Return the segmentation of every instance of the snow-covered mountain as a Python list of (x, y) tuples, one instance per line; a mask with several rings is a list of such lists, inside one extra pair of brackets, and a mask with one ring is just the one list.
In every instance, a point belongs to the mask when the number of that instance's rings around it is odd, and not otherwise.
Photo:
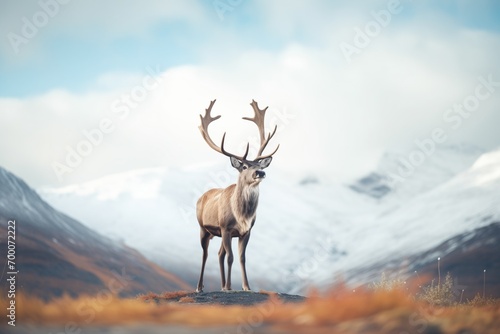
[[(135, 250), (98, 233), (99, 229), (92, 230), (70, 217), (56, 210), (40, 198), (38, 194), (23, 181), (11, 173), (0, 167), (0, 221), (1, 249), (7, 250), (7, 236), (8, 222), (11, 221), (9, 231), (9, 241), (15, 243), (15, 253), (9, 260), (14, 261), (8, 265), (13, 267), (6, 269), (5, 265), (6, 257), (2, 257), (0, 264), (4, 271), (19, 271), (18, 291), (48, 299), (66, 293), (74, 296), (83, 293), (89, 294), (99, 292), (114, 293), (122, 295), (134, 295), (138, 293), (146, 293), (152, 289), (176, 289), (190, 287), (185, 282), (146, 259)], [(2, 286), (9, 283), (3, 279)], [(12, 233), (15, 226), (15, 239)]]
[[(440, 147), (398, 185), (386, 183), (387, 189), (382, 197), (371, 193), (366, 177), (349, 185), (338, 184), (314, 176), (298, 179), (269, 167), (266, 180), (260, 186), (261, 193), (257, 220), (247, 251), (247, 269), (251, 287), (299, 292), (311, 284), (326, 286), (341, 277), (355, 283), (366, 283), (378, 276), (386, 263), (396, 264), (403, 259), (422, 253), (457, 235), (483, 227), (500, 220), (500, 167), (500, 150), (482, 154), (479, 150), (470, 148)], [(94, 181), (56, 189), (39, 189), (40, 195), (55, 207), (77, 218), (91, 228), (99, 230), (138, 249), (147, 257), (181, 276), (192, 283), (196, 282), (201, 260), (201, 248), (199, 244), (199, 228), (195, 215), (195, 204), (198, 197), (206, 190), (213, 187), (224, 187), (235, 181), (237, 176), (228, 163), (214, 166), (201, 166), (184, 169), (155, 168), (113, 175)], [(205, 285), (209, 288), (219, 288), (217, 255), (220, 239), (214, 238), (211, 245)], [(370, 176), (377, 182), (386, 182), (388, 173), (392, 173), (392, 167), (400, 163), (400, 155), (388, 154), (383, 157), (379, 168)], [(239, 278), (239, 265), (233, 267), (233, 277)]]
[[(465, 241), (476, 237), (477, 231), (500, 223), (500, 149), (482, 155), (468, 168), (445, 181), (437, 184), (434, 188), (425, 187), (429, 189), (405, 200), (400, 200), (383, 202), (382, 209), (372, 220), (374, 233), (370, 234), (370, 242), (374, 242), (381, 246), (371, 249), (370, 262), (354, 270), (358, 278), (368, 281), (385, 266), (406, 267), (406, 271), (410, 273), (418, 267), (426, 267), (440, 256), (445, 263), (446, 256), (460, 248), (465, 251)], [(476, 259), (488, 266), (499, 266), (500, 257)], [(494, 238), (500, 240), (500, 235), (495, 235)], [(360, 257), (364, 256), (364, 252), (359, 252)], [(500, 231), (492, 227), (492, 231)], [(351, 257), (356, 256), (353, 251)]]
[(469, 168), (482, 154), (487, 153), (482, 149), (472, 145), (463, 144), (459, 145), (452, 145), (434, 148), (431, 154), (426, 154), (419, 150), (395, 150), (387, 152), (383, 155), (374, 171), (351, 185), (352, 189), (375, 198), (388, 199), (392, 201), (405, 201), (412, 197), (430, 190), (443, 183)]

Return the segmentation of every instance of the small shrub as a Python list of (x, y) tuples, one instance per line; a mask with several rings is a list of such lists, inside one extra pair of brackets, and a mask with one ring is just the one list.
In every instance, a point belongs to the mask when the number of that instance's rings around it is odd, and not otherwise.
[(379, 282), (375, 282), (370, 285), (370, 288), (376, 291), (383, 291), (404, 290), (406, 287), (406, 283), (402, 278), (398, 277), (393, 279), (389, 279), (384, 272), (383, 274), (382, 272), (381, 278)]
[(496, 300), (491, 297), (482, 297), (478, 292), (473, 299), (467, 301), (467, 305), (470, 306), (477, 307), (494, 305), (498, 303), (498, 300)]
[(433, 280), (430, 286), (423, 287), (423, 292), (417, 295), (418, 298), (427, 302), (433, 305), (448, 306), (452, 305), (456, 303), (455, 296), (453, 292), (453, 281), (452, 277), (449, 272), (446, 276), (444, 283), (435, 285)]
[(164, 301), (167, 300), (176, 300), (185, 296), (189, 295), (189, 292), (185, 291), (175, 291), (173, 292), (163, 292), (163, 293), (159, 295), (155, 293), (151, 292), (150, 292), (146, 294), (142, 294), (137, 296), (138, 299), (148, 302), (149, 301), (153, 301), (158, 302), (162, 300)]
[(146, 294), (141, 294), (137, 295), (138, 300), (139, 299), (147, 302), (148, 301), (155, 300), (159, 298), (158, 295), (152, 292), (150, 292)]
[(165, 292), (160, 295), (160, 298), (163, 299), (167, 300), (176, 299), (183, 297), (184, 297), (190, 294), (190, 292), (184, 291), (176, 291), (172, 292)]

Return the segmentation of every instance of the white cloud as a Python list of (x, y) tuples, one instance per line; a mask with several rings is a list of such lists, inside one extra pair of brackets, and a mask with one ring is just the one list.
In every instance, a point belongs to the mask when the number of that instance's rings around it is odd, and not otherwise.
[[(357, 16), (349, 20), (337, 12), (332, 12), (335, 16), (319, 15), (317, 20), (312, 20), (307, 34), (316, 34), (309, 44), (291, 40), (283, 47), (273, 51), (260, 49), (239, 40), (238, 30), (210, 26), (213, 32), (212, 38), (199, 47), (203, 64), (170, 68), (163, 74), (161, 84), (123, 119), (112, 111), (111, 104), (142, 82), (143, 74), (121, 72), (104, 73), (97, 80), (92, 93), (80, 95), (58, 90), (25, 100), (0, 99), (0, 133), (9, 140), (0, 142), (1, 163), (36, 185), (58, 183), (50, 165), (54, 161), (64, 162), (67, 145), (74, 147), (84, 138), (81, 131), (96, 128), (105, 116), (113, 120), (115, 128), (75, 171), (65, 176), (64, 183), (79, 182), (107, 174), (136, 168), (162, 165), (181, 166), (223, 159), (203, 142), (198, 130), (199, 116), (212, 98), (218, 98), (213, 112), (224, 116), (209, 128), (218, 141), (226, 130), (229, 150), (238, 151), (248, 136), (257, 132), (251, 124), (240, 119), (253, 113), (249, 104), (254, 98), (263, 106), (270, 105), (269, 124), (273, 120), (279, 124), (280, 130), (271, 146), (280, 142), (281, 146), (272, 167), (294, 173), (324, 173), (340, 179), (352, 177), (370, 170), (382, 150), (395, 145), (411, 145), (414, 139), (425, 137), (437, 126), (444, 126), (442, 116), (444, 111), (473, 92), (479, 76), (491, 75), (500, 82), (500, 70), (496, 57), (500, 48), (500, 39), (497, 34), (463, 29), (450, 30), (449, 23), (425, 25), (417, 22), (390, 25), (348, 64), (340, 51), (339, 43), (354, 38), (353, 27), (363, 25), (366, 18)], [(448, 132), (454, 140), (463, 140), (486, 146), (500, 145), (500, 138), (494, 126), (498, 121), (499, 89), (458, 130)], [(289, 19), (281, 34), (293, 35), (304, 18), (295, 10), (292, 19), (286, 15), (288, 7), (284, 6), (278, 16), (273, 16), (270, 5), (263, 26), (271, 28)], [(145, 29), (148, 20), (132, 20), (130, 27), (119, 27), (124, 23), (117, 18), (110, 18), (119, 29)], [(103, 25), (105, 17), (111, 15), (113, 8), (104, 6), (96, 18)], [(197, 17), (197, 10), (179, 8), (185, 16)], [(283, 121), (279, 114), (291, 113), (295, 118)], [(159, 9), (158, 15), (170, 15)], [(130, 12), (136, 7), (126, 7)]]
[[(55, 38), (62, 34), (73, 38), (90, 37), (95, 42), (108, 42), (114, 38), (127, 37), (138, 37), (142, 38), (150, 32), (153, 27), (163, 21), (174, 22), (182, 22), (186, 24), (204, 24), (206, 17), (205, 9), (200, 2), (194, 0), (188, 1), (172, 1), (150, 0), (146, 2), (139, 2), (131, 0), (113, 1), (99, 1), (95, 0), (79, 1), (40, 0), (36, 1), (8, 1), (0, 3), (0, 34), (2, 38), (0, 44), (0, 55), (13, 62), (32, 57), (39, 57), (44, 45), (42, 42), (51, 38)], [(22, 36), (26, 25), (24, 18), (35, 26), (36, 32), (35, 37), (29, 38), (29, 44), (21, 44), (23, 52), (15, 54), (8, 38), (9, 32)], [(41, 19), (39, 25), (34, 17), (40, 17), (44, 16), (48, 17), (47, 23)]]

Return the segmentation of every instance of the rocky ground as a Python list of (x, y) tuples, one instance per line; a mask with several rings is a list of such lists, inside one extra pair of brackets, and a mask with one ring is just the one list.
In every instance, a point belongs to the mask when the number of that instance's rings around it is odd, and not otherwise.
[(270, 296), (275, 296), (279, 301), (287, 303), (290, 302), (300, 302), (305, 301), (306, 298), (302, 296), (271, 292), (264, 292), (242, 291), (232, 290), (234, 291), (220, 291), (196, 293), (195, 292), (170, 296), (163, 296), (161, 295), (148, 298), (147, 301), (153, 300), (157, 303), (170, 302), (202, 304), (236, 305), (249, 306), (265, 302), (269, 300)]

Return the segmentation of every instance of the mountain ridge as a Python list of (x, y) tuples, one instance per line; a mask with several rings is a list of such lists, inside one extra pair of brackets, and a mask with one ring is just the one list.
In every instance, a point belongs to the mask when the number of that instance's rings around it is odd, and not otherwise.
[[(253, 234), (247, 250), (247, 265), (250, 283), (262, 289), (298, 293), (304, 292), (309, 285), (326, 286), (333, 283), (340, 275), (354, 285), (373, 280), (380, 272), (360, 272), (356, 269), (367, 268), (367, 264), (409, 256), (423, 252), (456, 235), (485, 226), (491, 221), (483, 221), (484, 216), (500, 217), (500, 212), (493, 204), (500, 199), (495, 189), (500, 186), (500, 178), (490, 164), (500, 164), (500, 157), (494, 151), (479, 155), (491, 163), (484, 167), (476, 149), (463, 152), (458, 148), (436, 149), (433, 163), (414, 174), (414, 178), (389, 196), (379, 199), (354, 191), (347, 185), (333, 183), (309, 176), (314, 182), (301, 182), (302, 178), (292, 179), (269, 167), (267, 179), (262, 183), (258, 215)], [(94, 217), (99, 220), (94, 223), (142, 251), (147, 258), (164, 266), (166, 261), (193, 285), (196, 281), (201, 257), (194, 206), (199, 194), (211, 187), (224, 187), (235, 181), (238, 176), (222, 164), (196, 169), (169, 169), (165, 168), (137, 171), (102, 179), (97, 183), (76, 185), (71, 188), (39, 190), (40, 194), (57, 207), (67, 210), (84, 222)], [(219, 276), (216, 253), (213, 249), (209, 256), (206, 272), (209, 288), (218, 288)], [(141, 219), (146, 211), (150, 219), (142, 221), (146, 233), (141, 240), (134, 235), (133, 222)], [(115, 191), (112, 197), (102, 195), (101, 187)], [(479, 174), (485, 177), (484, 184), (473, 183)], [(419, 177), (425, 185), (415, 190), (410, 186), (419, 182)], [(234, 268), (235, 284), (238, 284), (238, 268)], [(212, 248), (217, 248), (220, 241), (214, 237)], [(135, 193), (132, 184), (138, 184), (142, 190)], [(113, 186), (105, 185), (110, 178), (115, 182)], [(118, 190), (115, 186), (121, 184), (129, 187)]]
[[(2, 235), (7, 235), (7, 221), (15, 221), (16, 229), (16, 256), (15, 261), (19, 274), (19, 291), (47, 299), (67, 294), (74, 296), (81, 294), (95, 294), (101, 292), (112, 292), (125, 296), (147, 292), (151, 289), (160, 290), (191, 288), (184, 281), (148, 260), (135, 250), (101, 235), (70, 217), (54, 209), (23, 181), (0, 166), (0, 218)], [(7, 238), (1, 238), (0, 245), (1, 249), (7, 249)], [(114, 285), (117, 289), (110, 289), (110, 285)], [(2, 279), (2, 286), (7, 283)]]

